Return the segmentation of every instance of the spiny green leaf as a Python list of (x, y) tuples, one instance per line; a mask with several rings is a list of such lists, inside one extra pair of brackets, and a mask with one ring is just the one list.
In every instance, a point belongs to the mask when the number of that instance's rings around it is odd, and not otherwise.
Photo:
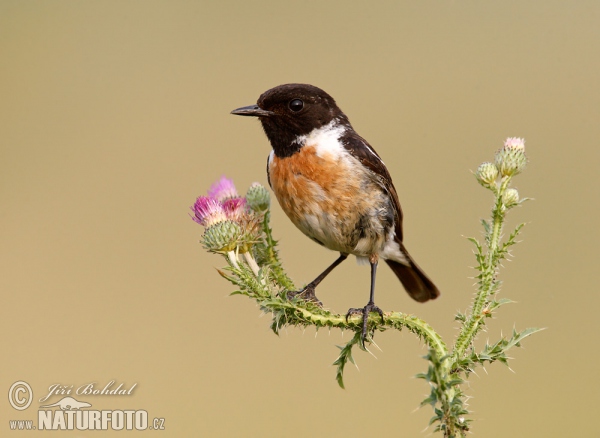
[(421, 406), (431, 405), (432, 407), (435, 406), (438, 401), (437, 395), (436, 395), (435, 391), (432, 390), (430, 396), (429, 396), (421, 402), (420, 406), (423, 407)]
[(481, 245), (477, 239), (473, 237), (467, 237), (467, 239), (475, 245), (477, 251), (476, 254), (482, 254), (482, 247)]
[(506, 351), (514, 346), (519, 346), (520, 342), (527, 337), (537, 332), (544, 330), (544, 328), (528, 328), (520, 332), (513, 331), (513, 336), (507, 343), (503, 351)]
[(488, 221), (482, 218), (481, 220), (482, 226), (483, 224), (485, 234), (489, 234), (491, 229)]
[(339, 386), (343, 389), (345, 389), (343, 378), (343, 374), (345, 366), (348, 361), (355, 365), (354, 360), (352, 356), (352, 347), (358, 343), (360, 344), (361, 333), (357, 332), (351, 340), (344, 346), (337, 346), (341, 351), (338, 357), (332, 365), (337, 365), (336, 378)]
[(248, 292), (240, 290), (237, 290), (230, 293), (230, 296), (237, 295), (244, 295), (248, 296), (249, 295)]

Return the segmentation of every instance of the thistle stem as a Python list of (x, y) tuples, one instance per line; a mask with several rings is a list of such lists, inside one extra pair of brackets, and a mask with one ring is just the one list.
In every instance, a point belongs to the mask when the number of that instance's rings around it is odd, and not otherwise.
[(452, 366), (463, 357), (467, 348), (473, 341), (482, 320), (485, 316), (483, 312), (490, 295), (494, 286), (495, 277), (500, 259), (498, 249), (506, 210), (503, 204), (502, 197), (507, 188), (511, 178), (512, 177), (508, 176), (502, 179), (499, 189), (495, 191), (496, 199), (492, 213), (493, 224), (491, 234), (488, 241), (488, 251), (485, 261), (484, 268), (481, 274), (478, 291), (470, 313), (457, 339), (453, 354)]
[(254, 275), (258, 277), (259, 271), (260, 269), (250, 251), (247, 251), (243, 253), (243, 255), (246, 261), (252, 270), (254, 274)]
[(266, 246), (267, 252), (268, 264), (275, 275), (277, 282), (288, 290), (294, 290), (294, 284), (284, 271), (281, 264), (276, 248), (277, 243), (272, 236), (272, 231), (270, 225), (270, 210), (268, 210), (264, 213), (263, 222), (263, 231), (265, 235)]
[(239, 269), (239, 265), (237, 260), (237, 256), (234, 251), (228, 251), (227, 253), (227, 257), (230, 263), (234, 268)]

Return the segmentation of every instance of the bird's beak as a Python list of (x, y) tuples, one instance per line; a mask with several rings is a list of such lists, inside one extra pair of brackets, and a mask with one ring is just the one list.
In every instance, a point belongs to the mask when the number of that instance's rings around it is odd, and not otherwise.
[(231, 114), (244, 116), (267, 117), (273, 116), (275, 113), (261, 109), (257, 104), (243, 107), (231, 111)]

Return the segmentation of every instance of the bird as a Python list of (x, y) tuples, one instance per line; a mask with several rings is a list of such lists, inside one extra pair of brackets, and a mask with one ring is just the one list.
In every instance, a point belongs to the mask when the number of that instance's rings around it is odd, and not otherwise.
[(268, 182), (282, 209), (297, 228), (318, 244), (339, 253), (338, 258), (302, 290), (287, 292), (288, 300), (297, 296), (321, 305), (315, 293), (316, 288), (328, 274), (351, 255), (356, 256), (359, 262), (369, 262), (371, 270), (369, 302), (363, 308), (350, 308), (346, 314), (346, 320), (353, 315), (362, 315), (361, 339), (363, 344), (367, 336), (367, 325), (369, 314), (376, 311), (383, 321), (383, 312), (374, 302), (375, 280), (379, 260), (384, 260), (398, 278), (409, 296), (420, 303), (437, 298), (440, 294), (439, 290), (412, 258), (403, 243), (402, 210), (391, 176), (383, 161), (371, 145), (354, 130), (349, 120), (329, 94), (314, 85), (291, 83), (277, 86), (266, 91), (258, 99), (256, 104), (234, 109), (231, 114), (258, 118), (272, 147), (267, 162), (267, 174)]

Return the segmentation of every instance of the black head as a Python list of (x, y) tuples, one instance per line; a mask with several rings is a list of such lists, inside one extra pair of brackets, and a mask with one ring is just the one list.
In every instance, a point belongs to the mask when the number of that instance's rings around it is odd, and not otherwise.
[(338, 123), (350, 126), (347, 118), (337, 106), (334, 99), (324, 91), (314, 86), (306, 84), (284, 84), (271, 89), (262, 94), (255, 105), (239, 108), (233, 111), (232, 114), (258, 117), (269, 140), (277, 156), (289, 156), (298, 150), (302, 145), (297, 142), (298, 137), (308, 134), (312, 131), (328, 124), (334, 120)]

